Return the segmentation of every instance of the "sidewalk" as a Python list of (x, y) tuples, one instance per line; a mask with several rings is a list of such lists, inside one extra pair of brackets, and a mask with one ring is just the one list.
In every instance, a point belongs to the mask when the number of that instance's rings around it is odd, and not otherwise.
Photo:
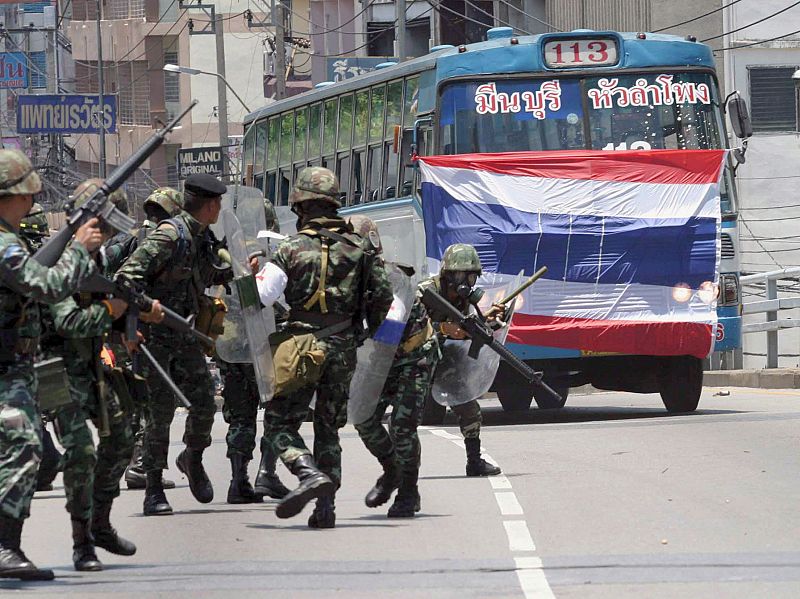
[(707, 387), (742, 387), (772, 389), (785, 389), (800, 388), (800, 368), (778, 368), (777, 369), (743, 370), (705, 371), (703, 385)]

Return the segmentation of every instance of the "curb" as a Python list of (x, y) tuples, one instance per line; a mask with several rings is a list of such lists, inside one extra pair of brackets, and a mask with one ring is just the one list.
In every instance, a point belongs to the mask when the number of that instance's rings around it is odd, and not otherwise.
[(703, 385), (711, 387), (739, 387), (773, 389), (793, 389), (800, 388), (800, 369), (788, 368), (780, 368), (776, 369), (746, 370), (706, 371), (704, 374)]

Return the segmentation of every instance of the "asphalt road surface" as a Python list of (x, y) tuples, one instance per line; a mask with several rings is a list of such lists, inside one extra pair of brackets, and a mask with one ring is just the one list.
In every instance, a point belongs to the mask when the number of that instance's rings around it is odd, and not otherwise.
[[(277, 520), (273, 502), (235, 507), (224, 502), (231, 471), (225, 456), (225, 425), (219, 413), (206, 463), (215, 486), (214, 503), (198, 505), (174, 465), (168, 473), (179, 485), (167, 494), (177, 513), (170, 517), (141, 517), (142, 492), (124, 490), (112, 513), (116, 527), (140, 546), (134, 558), (124, 558), (97, 551), (107, 569), (98, 573), (76, 573), (72, 567), (69, 523), (60, 476), (53, 491), (36, 495), (22, 546), (36, 563), (56, 569), (57, 579), (50, 583), (0, 582), (2, 597), (315, 597), (381, 598), (478, 597), (562, 598), (693, 597), (800, 597), (800, 391), (731, 389), (728, 396), (707, 388), (698, 413), (667, 417), (658, 396), (612, 393), (572, 396), (562, 412), (503, 413), (495, 401), (484, 402), (483, 450), (505, 470), (503, 476), (484, 479), (464, 478), (464, 451), (455, 421), (423, 430), (422, 511), (414, 520), (388, 520), (385, 507), (367, 509), (362, 498), (380, 471), (350, 425), (343, 430), (344, 482), (337, 498), (337, 529), (320, 531), (305, 527), (310, 507), (293, 520)], [(184, 417), (176, 416), (170, 460), (178, 454)], [(282, 479), (291, 487), (294, 478), (280, 465)], [(311, 427), (306, 423), (303, 432), (310, 439)]]

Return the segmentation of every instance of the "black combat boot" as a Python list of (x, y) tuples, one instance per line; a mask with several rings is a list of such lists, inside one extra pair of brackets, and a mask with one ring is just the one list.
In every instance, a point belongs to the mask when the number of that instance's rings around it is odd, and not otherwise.
[[(129, 490), (140, 490), (146, 488), (146, 474), (143, 465), (143, 455), (141, 442), (137, 440), (134, 446), (133, 454), (130, 463), (126, 469), (124, 479)], [(175, 487), (175, 481), (164, 479), (162, 477), (162, 485), (164, 489), (171, 489)]]
[(311, 455), (306, 454), (297, 458), (290, 466), (290, 471), (299, 479), (300, 484), (280, 501), (275, 511), (277, 517), (283, 519), (292, 517), (300, 513), (305, 505), (313, 499), (334, 495), (335, 491), (335, 486), (328, 476), (321, 472), (317, 467)]
[(91, 526), (89, 520), (80, 520), (72, 519), (73, 557), (74, 566), (77, 571), (99, 571), (103, 569), (102, 563), (99, 561), (95, 552), (94, 539), (91, 532)]
[(479, 438), (465, 438), (464, 442), (467, 456), (466, 475), (471, 477), (484, 476), (492, 476), (502, 474), (501, 468), (487, 462), (481, 458), (481, 444)]
[(143, 512), (145, 516), (162, 515), (171, 515), (173, 512), (172, 508), (168, 502), (165, 494), (162, 479), (162, 470), (155, 470), (147, 473), (147, 478), (145, 494), (143, 505)]
[(240, 504), (259, 503), (263, 501), (261, 496), (257, 495), (249, 481), (247, 468), (249, 463), (242, 454), (235, 454), (230, 458), (232, 473), (232, 479), (228, 490), (227, 499), (227, 503), (232, 504)]
[(14, 519), (0, 515), (0, 578), (15, 578), (23, 580), (54, 580), (54, 574), (52, 570), (46, 569), (39, 569), (25, 556), (20, 547), (21, 533), (24, 520)]
[(288, 495), (290, 491), (281, 481), (276, 472), (276, 466), (277, 458), (272, 451), (265, 439), (263, 437), (260, 444), (261, 448), (261, 458), (257, 475), (255, 481), (254, 489), (255, 493), (263, 498), (263, 496), (268, 496), (274, 499), (281, 499)]
[(131, 556), (136, 553), (136, 548), (135, 544), (120, 536), (110, 522), (111, 503), (95, 503), (93, 510), (92, 531), (96, 546), (116, 555)]
[(50, 433), (46, 428), (42, 428), (43, 455), (37, 475), (37, 480), (36, 491), (48, 491), (53, 489), (53, 482), (58, 473), (61, 469), (61, 461), (62, 455), (55, 446)]
[(398, 487), (400, 483), (400, 473), (397, 468), (394, 459), (394, 454), (380, 461), (384, 471), (375, 484), (365, 497), (365, 503), (367, 507), (374, 508), (384, 504), (390, 499), (392, 494)]
[(315, 508), (310, 516), (308, 520), (308, 526), (311, 528), (323, 529), (328, 528), (334, 528), (336, 519), (335, 510), (335, 506), (334, 495), (321, 497), (317, 499)]
[(394, 502), (387, 512), (388, 518), (411, 518), (415, 516), (415, 513), (420, 511), (421, 507), (421, 503), (417, 485), (418, 481), (418, 468), (413, 471), (404, 473)]
[(203, 450), (193, 449), (187, 447), (179, 455), (176, 460), (176, 464), (179, 470), (187, 477), (191, 491), (196, 500), (201, 503), (209, 503), (213, 500), (214, 494), (212, 485), (207, 475), (202, 463), (202, 456)]

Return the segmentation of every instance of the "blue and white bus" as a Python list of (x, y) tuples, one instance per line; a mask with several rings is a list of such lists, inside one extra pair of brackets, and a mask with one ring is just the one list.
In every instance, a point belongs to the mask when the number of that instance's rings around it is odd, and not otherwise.
[[(659, 34), (582, 31), (515, 37), (509, 27), (490, 30), (484, 43), (434, 48), (428, 55), (399, 64), (389, 63), (369, 73), (337, 83), (321, 84), (307, 93), (270, 104), (246, 117), (242, 167), (248, 184), (258, 187), (278, 206), (286, 205), (290, 188), (299, 171), (307, 165), (323, 165), (335, 171), (340, 180), (344, 213), (364, 212), (379, 223), (388, 258), (413, 264), (424, 277), (427, 267), (418, 173), (411, 156), (561, 150), (717, 149), (726, 147), (725, 104), (719, 90), (711, 48), (694, 40)], [(545, 373), (546, 379), (566, 397), (570, 387), (589, 384), (601, 389), (660, 393), (669, 411), (694, 411), (702, 388), (702, 361), (697, 358), (593, 354), (578, 347), (569, 349), (513, 344), (514, 354)], [(721, 262), (715, 352), (741, 347), (741, 311), (736, 198), (732, 158), (725, 170), (722, 188)], [(535, 398), (541, 407), (551, 407), (513, 372), (501, 366), (494, 387), (505, 409), (526, 409)], [(529, 89), (525, 111), (476, 110), (476, 100), (486, 96), (488, 102), (521, 97), (520, 89)], [(742, 100), (734, 96), (731, 120), (737, 135), (747, 137), (749, 122)], [(560, 89), (559, 108), (554, 111), (548, 95), (555, 88)], [(493, 95), (481, 93), (492, 82)], [(663, 94), (675, 94), (668, 102)]]

